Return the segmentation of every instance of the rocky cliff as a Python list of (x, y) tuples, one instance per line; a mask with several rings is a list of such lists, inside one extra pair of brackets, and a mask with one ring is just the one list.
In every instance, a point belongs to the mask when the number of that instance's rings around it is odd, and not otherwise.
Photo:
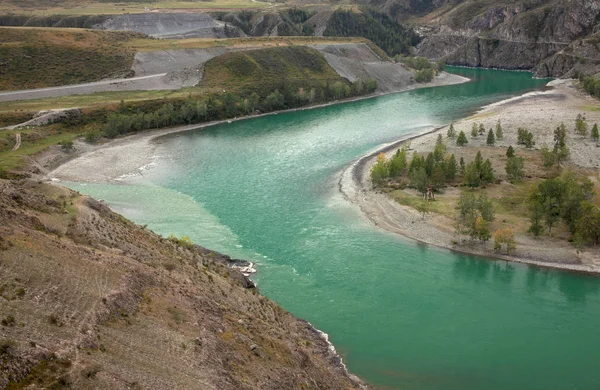
[(479, 67), (494, 67), (512, 69), (533, 70), (538, 76), (571, 77), (580, 74), (591, 75), (600, 72), (600, 51), (598, 45), (600, 41), (600, 2), (593, 0), (540, 0), (505, 3), (480, 0), (469, 0), (457, 4), (447, 3), (441, 4), (426, 16), (417, 19), (416, 23), (421, 25), (421, 31), (425, 37), (417, 50), (416, 54), (437, 60), (444, 60), (449, 64)]
[(348, 389), (360, 387), (360, 383), (348, 374), (328, 343), (310, 324), (296, 318), (257, 292), (252, 283), (232, 266), (239, 265), (227, 257), (194, 245), (185, 239), (163, 238), (112, 212), (102, 203), (63, 188), (31, 181), (14, 182), (0, 179), (0, 388), (154, 389)]

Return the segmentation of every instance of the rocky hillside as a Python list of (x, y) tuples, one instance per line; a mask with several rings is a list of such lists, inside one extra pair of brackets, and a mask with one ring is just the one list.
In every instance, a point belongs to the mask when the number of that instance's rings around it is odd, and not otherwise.
[(258, 293), (251, 282), (232, 266), (233, 262), (227, 257), (194, 245), (185, 239), (163, 238), (113, 213), (102, 203), (63, 188), (31, 181), (14, 182), (0, 179), (0, 388), (162, 389), (347, 389), (359, 387), (359, 383), (349, 376), (328, 344), (307, 322), (298, 319)]
[(502, 2), (483, 0), (431, 2), (425, 13), (412, 22), (420, 26), (425, 38), (418, 47), (417, 54), (436, 60), (440, 59), (455, 65), (533, 70), (538, 76), (571, 77), (581, 74), (592, 75), (600, 72), (600, 2), (593, 0), (543, 0)]

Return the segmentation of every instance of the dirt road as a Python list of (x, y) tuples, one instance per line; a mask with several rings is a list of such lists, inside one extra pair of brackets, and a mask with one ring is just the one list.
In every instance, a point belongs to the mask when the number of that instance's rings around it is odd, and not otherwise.
[(181, 87), (177, 85), (172, 85), (171, 88), (165, 83), (163, 79), (166, 73), (123, 79), (108, 80), (96, 82), (47, 88), (5, 92), (0, 93), (0, 102), (4, 101), (27, 100), (54, 97), (83, 94), (89, 94), (97, 92), (116, 91), (149, 90), (158, 89), (177, 89)]
[(12, 150), (13, 151), (15, 151), (19, 149), (21, 145), (21, 135), (20, 133), (16, 133), (15, 135), (16, 139), (16, 143)]

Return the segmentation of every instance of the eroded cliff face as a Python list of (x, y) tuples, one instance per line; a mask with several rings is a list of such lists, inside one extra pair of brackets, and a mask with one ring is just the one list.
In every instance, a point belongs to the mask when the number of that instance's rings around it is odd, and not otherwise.
[(166, 239), (117, 215), (102, 203), (63, 188), (32, 181), (12, 182), (0, 179), (0, 387), (23, 388), (132, 389), (348, 389), (361, 387), (360, 383), (348, 374), (326, 340), (308, 323), (296, 318), (257, 292), (249, 280), (231, 266), (239, 264), (224, 256), (182, 240)]
[(437, 60), (445, 60), (448, 64), (478, 67), (495, 67), (509, 69), (533, 70), (538, 76), (571, 77), (580, 72), (588, 76), (600, 72), (600, 51), (597, 46), (600, 41), (600, 2), (596, 0), (540, 0), (507, 5), (503, 4), (486, 6), (482, 0), (463, 2), (427, 22), (422, 29), (425, 38), (417, 50), (416, 54)]

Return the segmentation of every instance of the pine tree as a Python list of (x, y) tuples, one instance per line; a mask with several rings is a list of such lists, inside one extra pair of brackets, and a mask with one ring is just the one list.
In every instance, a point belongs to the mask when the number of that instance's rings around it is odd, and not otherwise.
[(456, 142), (457, 145), (459, 146), (463, 146), (467, 144), (468, 142), (467, 138), (464, 132), (462, 131), (461, 131), (458, 136)]
[(489, 146), (493, 146), (495, 143), (495, 136), (493, 131), (490, 127), (490, 129), (487, 136), (486, 144)]
[(446, 151), (446, 147), (443, 141), (442, 134), (438, 134), (438, 136), (435, 147), (434, 148), (434, 158), (436, 162), (438, 162), (443, 161)]
[(450, 154), (452, 155), (447, 159), (447, 161), (445, 165), (445, 174), (446, 180), (450, 182), (455, 180), (458, 168), (457, 162), (454, 154)]
[(599, 128), (598, 130), (598, 125), (597, 123), (593, 126), (591, 134), (593, 140), (597, 142), (599, 141), (600, 137)]
[(509, 180), (517, 181), (522, 179), (524, 175), (524, 170), (523, 172), (524, 164), (524, 158), (520, 157), (512, 157), (507, 160), (505, 169)]
[(583, 115), (579, 113), (576, 119), (575, 129), (577, 134), (583, 136), (587, 136), (588, 127), (585, 116), (581, 116)]
[(460, 174), (463, 175), (465, 174), (465, 168), (466, 170), (464, 158), (462, 157), (461, 156), (459, 163)]
[(503, 130), (500, 119), (497, 123), (496, 126), (496, 138), (499, 140), (503, 138)]
[(471, 131), (471, 136), (474, 138), (476, 138), (478, 134), (478, 127), (477, 123), (473, 123)]
[(478, 172), (480, 172), (482, 167), (483, 161), (481, 151), (478, 151), (474, 160), (474, 163), (476, 168)]
[(451, 139), (454, 139), (456, 134), (455, 133), (455, 129), (453, 124), (452, 122), (447, 132), (447, 137)]
[(485, 128), (482, 122), (479, 126), (479, 135), (484, 135), (485, 133)]
[(495, 179), (494, 175), (494, 171), (490, 160), (486, 158), (486, 160), (482, 165), (480, 173), (481, 181), (482, 184), (489, 184), (493, 183)]
[(507, 150), (506, 155), (508, 158), (515, 157), (515, 151), (511, 144)]

